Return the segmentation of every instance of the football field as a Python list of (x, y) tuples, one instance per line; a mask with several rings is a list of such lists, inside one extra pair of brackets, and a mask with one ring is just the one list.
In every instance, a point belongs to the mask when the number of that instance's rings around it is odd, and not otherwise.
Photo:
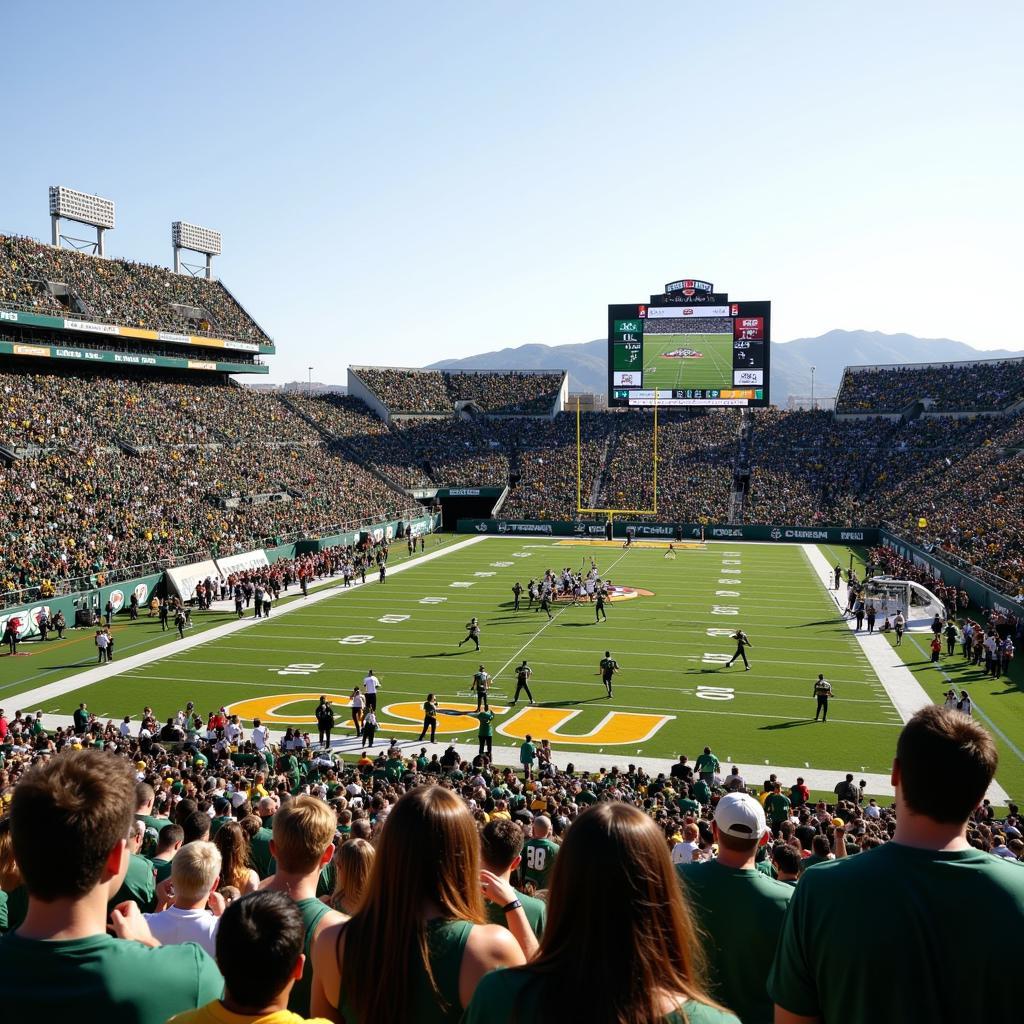
[[(731, 334), (685, 334), (673, 335), (645, 334), (643, 342), (644, 350), (644, 386), (679, 389), (719, 389), (733, 387), (732, 352), (733, 340)], [(673, 352), (684, 352), (691, 350), (695, 355), (669, 356)]]
[[(183, 642), (147, 620), (118, 626), (118, 662), (97, 670), (88, 632), (73, 639), (79, 656), (31, 645), (37, 664), (4, 657), (0, 697), (7, 708), (40, 709), (62, 722), (83, 699), (103, 719), (137, 718), (146, 703), (163, 719), (192, 700), (201, 714), (225, 704), (249, 723), (256, 716), (278, 730), (292, 724), (313, 730), (312, 710), (321, 692), (340, 705), (338, 736), (349, 735), (346, 698), (372, 667), (382, 682), (379, 740), (417, 741), (425, 695), (434, 691), (442, 706), (437, 742), (474, 743), (470, 679), (481, 663), (494, 678), (495, 756), (510, 764), (524, 735), (549, 739), (562, 760), (598, 754), (608, 767), (637, 759), (666, 761), (710, 746), (724, 764), (769, 765), (802, 773), (887, 775), (902, 719), (887, 689), (820, 580), (821, 555), (800, 545), (712, 544), (684, 548), (668, 560), (663, 545), (633, 547), (526, 537), (453, 538), (437, 540), (426, 556), (398, 560), (388, 581), (345, 590), (334, 580), (304, 600), (300, 595), (278, 605), (269, 621), (236, 620), (232, 613), (206, 613)], [(592, 557), (618, 590), (601, 623), (590, 604), (555, 603), (551, 618), (526, 604), (514, 612), (511, 587), (549, 569), (578, 568)], [(533, 670), (534, 706), (509, 707), (516, 665), (525, 657)], [(814, 721), (813, 681), (822, 671), (836, 690), (827, 724)], [(751, 671), (724, 665), (736, 648), (729, 636), (739, 626), (749, 634)], [(606, 696), (597, 668), (606, 649), (620, 662), (612, 699)], [(1024, 765), (1002, 749), (1001, 783), (1018, 788)], [(464, 642), (466, 622), (475, 614), (482, 624), (481, 652)], [(921, 680), (937, 697), (939, 679)]]

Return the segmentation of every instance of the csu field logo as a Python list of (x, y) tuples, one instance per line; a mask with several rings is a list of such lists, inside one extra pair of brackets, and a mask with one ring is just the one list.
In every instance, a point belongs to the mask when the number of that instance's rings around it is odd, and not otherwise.
[[(668, 722), (674, 719), (673, 715), (609, 712), (590, 730), (575, 732), (567, 728), (582, 711), (557, 707), (532, 706), (523, 709), (506, 720), (496, 718), (495, 725), (500, 735), (519, 740), (531, 735), (534, 740), (547, 739), (552, 742), (585, 747), (609, 746), (641, 743), (651, 738)], [(257, 717), (270, 726), (316, 726), (313, 710), (322, 692), (293, 692), (255, 697), (230, 704), (227, 711), (249, 721)], [(421, 701), (403, 701), (387, 705), (380, 710), (379, 738), (384, 739), (391, 735), (418, 736), (422, 728), (423, 710)], [(463, 712), (474, 712), (476, 704), (442, 701), (439, 708), (437, 733), (452, 737), (461, 734), (475, 735), (479, 726), (478, 720)], [(353, 736), (351, 720), (345, 717), (349, 697), (327, 692), (327, 696), (336, 709), (336, 736)], [(497, 717), (506, 715), (509, 707), (492, 703), (491, 707)]]

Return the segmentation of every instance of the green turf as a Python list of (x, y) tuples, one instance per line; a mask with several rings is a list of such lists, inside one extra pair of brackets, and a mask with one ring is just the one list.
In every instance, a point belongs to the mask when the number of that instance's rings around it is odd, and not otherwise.
[[(516, 658), (527, 656), (534, 668), (534, 696), (549, 709), (575, 713), (556, 742), (564, 749), (582, 749), (581, 737), (599, 726), (609, 712), (670, 716), (649, 738), (611, 739), (591, 749), (656, 757), (697, 752), (707, 742), (724, 760), (831, 769), (887, 770), (899, 720), (855, 643), (815, 579), (799, 546), (742, 546), (684, 550), (670, 562), (659, 549), (567, 548), (527, 539), (489, 540), (395, 575), (386, 583), (344, 595), (74, 692), (52, 702), (64, 712), (82, 699), (106, 716), (137, 712), (148, 702), (163, 716), (193, 699), (202, 710), (256, 696), (349, 692), (371, 665), (384, 682), (381, 706), (407, 700), (415, 707), (429, 689), (455, 703), (481, 660), (506, 690)], [(611, 604), (608, 623), (594, 624), (591, 606), (557, 607), (551, 624), (538, 611), (511, 612), (510, 584), (551, 567), (576, 564), (592, 553), (615, 583), (651, 590), (654, 595)], [(732, 652), (728, 637), (707, 635), (709, 629), (731, 630), (741, 624), (753, 641), (751, 673), (704, 660)], [(839, 694), (828, 725), (814, 724), (811, 686), (817, 670), (827, 673)], [(596, 664), (607, 646), (623, 666), (612, 701), (605, 699)], [(482, 618), (484, 647), (480, 655), (456, 644), (464, 635), (463, 625), (473, 613)], [(475, 722), (448, 718), (462, 739), (474, 732)], [(318, 666), (307, 675), (279, 673), (296, 664)], [(308, 700), (282, 709), (292, 715), (309, 714)], [(728, 701), (700, 697), (707, 687), (721, 688)], [(739, 616), (714, 614), (715, 606), (741, 607)], [(410, 616), (397, 624), (378, 621), (385, 614)], [(372, 635), (366, 643), (340, 643), (344, 637)], [(632, 728), (636, 719), (622, 716), (614, 721)], [(743, 597), (722, 596), (717, 591), (739, 591)], [(422, 603), (425, 597), (444, 597), (441, 603)], [(721, 583), (737, 574), (743, 583)], [(393, 719), (384, 714), (382, 734)]]
[[(710, 745), (723, 761), (887, 773), (900, 724), (896, 711), (798, 545), (720, 545), (680, 550), (675, 561), (664, 559), (663, 549), (559, 545), (539, 538), (492, 538), (390, 576), (386, 585), (372, 584), (181, 653), (171, 653), (150, 665), (65, 694), (45, 704), (43, 711), (66, 714), (83, 699), (102, 717), (136, 716), (147, 702), (164, 717), (193, 699), (201, 711), (257, 697), (276, 697), (280, 715), (296, 721), (311, 713), (316, 694), (347, 695), (371, 666), (383, 681), (381, 736), (418, 734), (418, 707), (428, 690), (438, 693), (443, 706), (464, 705), (471, 675), (481, 661), (494, 676), (497, 690), (508, 694), (514, 665), (525, 656), (535, 671), (532, 684), (542, 717), (512, 719), (523, 707), (498, 712), (496, 750), (512, 748), (528, 722), (535, 738), (564, 714), (555, 748), (668, 759)], [(550, 567), (577, 566), (592, 555), (613, 582), (653, 593), (609, 605), (607, 623), (595, 624), (592, 605), (555, 606), (551, 623), (538, 611), (512, 612), (510, 586)], [(21, 659), (1, 659), (7, 708), (17, 707), (16, 694), (94, 662), (89, 635), (26, 666)], [(944, 666), (1008, 737), (1020, 735), (1019, 675), (1011, 685), (983, 680), (975, 670), (961, 670), (958, 655)], [(709, 660), (732, 652), (731, 640), (708, 630), (733, 630), (741, 625), (753, 641), (750, 673)], [(819, 670), (831, 680), (836, 692), (828, 725), (813, 722), (812, 682)], [(155, 625), (143, 621), (120, 628), (118, 657), (154, 642)], [(945, 681), (909, 643), (900, 651), (930, 693), (938, 696)], [(1002, 784), (1013, 794), (1024, 784), (1024, 764), (1000, 738)], [(596, 664), (607, 647), (622, 665), (612, 700), (605, 699)], [(437, 739), (470, 740), (477, 724), (469, 718), (444, 715)], [(457, 645), (469, 616), (479, 615), (483, 630), (481, 654)], [(848, 564), (848, 550), (822, 547), (827, 558)], [(587, 733), (604, 728), (596, 745), (587, 744)], [(405, 719), (386, 711), (406, 702)], [(714, 608), (739, 608), (739, 615), (716, 614)], [(401, 621), (381, 622), (383, 616), (409, 616)], [(638, 715), (666, 716), (640, 722)]]
[[(733, 387), (732, 357), (733, 341), (731, 334), (694, 334), (664, 335), (644, 335), (644, 387), (683, 389), (727, 389)], [(668, 357), (664, 354), (678, 349), (691, 349), (703, 355), (694, 358)]]

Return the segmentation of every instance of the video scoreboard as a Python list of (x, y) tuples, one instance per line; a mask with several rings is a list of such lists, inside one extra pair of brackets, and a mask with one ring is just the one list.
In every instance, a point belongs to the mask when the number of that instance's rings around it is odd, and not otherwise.
[(771, 302), (765, 301), (732, 302), (725, 293), (716, 293), (711, 282), (685, 279), (666, 284), (665, 291), (644, 304), (616, 304), (608, 306), (608, 405), (612, 407), (677, 406), (720, 406), (759, 407), (769, 405), (770, 337)]

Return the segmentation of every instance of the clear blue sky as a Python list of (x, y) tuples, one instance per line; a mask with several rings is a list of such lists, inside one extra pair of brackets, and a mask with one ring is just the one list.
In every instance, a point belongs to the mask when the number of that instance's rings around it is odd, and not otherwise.
[(7, 113), (0, 176), (0, 231), (48, 237), (47, 185), (64, 184), (114, 198), (119, 211), (108, 254), (168, 264), (170, 221), (179, 218), (220, 229), (225, 239), (218, 273), (279, 344), (270, 379), (343, 380), (350, 361), (413, 365), (526, 342), (565, 343), (604, 336), (607, 303), (640, 301), (677, 276), (702, 276), (738, 298), (773, 300), (775, 340), (814, 335), (836, 327), (954, 337), (976, 346), (1024, 349), (1023, 321), (1009, 308), (1020, 295), (1024, 89), (1022, 5), (902, 2), (898, 4), (529, 2), (262, 3), (225, 0), (166, 4), (3, 0), (0, 83)]

